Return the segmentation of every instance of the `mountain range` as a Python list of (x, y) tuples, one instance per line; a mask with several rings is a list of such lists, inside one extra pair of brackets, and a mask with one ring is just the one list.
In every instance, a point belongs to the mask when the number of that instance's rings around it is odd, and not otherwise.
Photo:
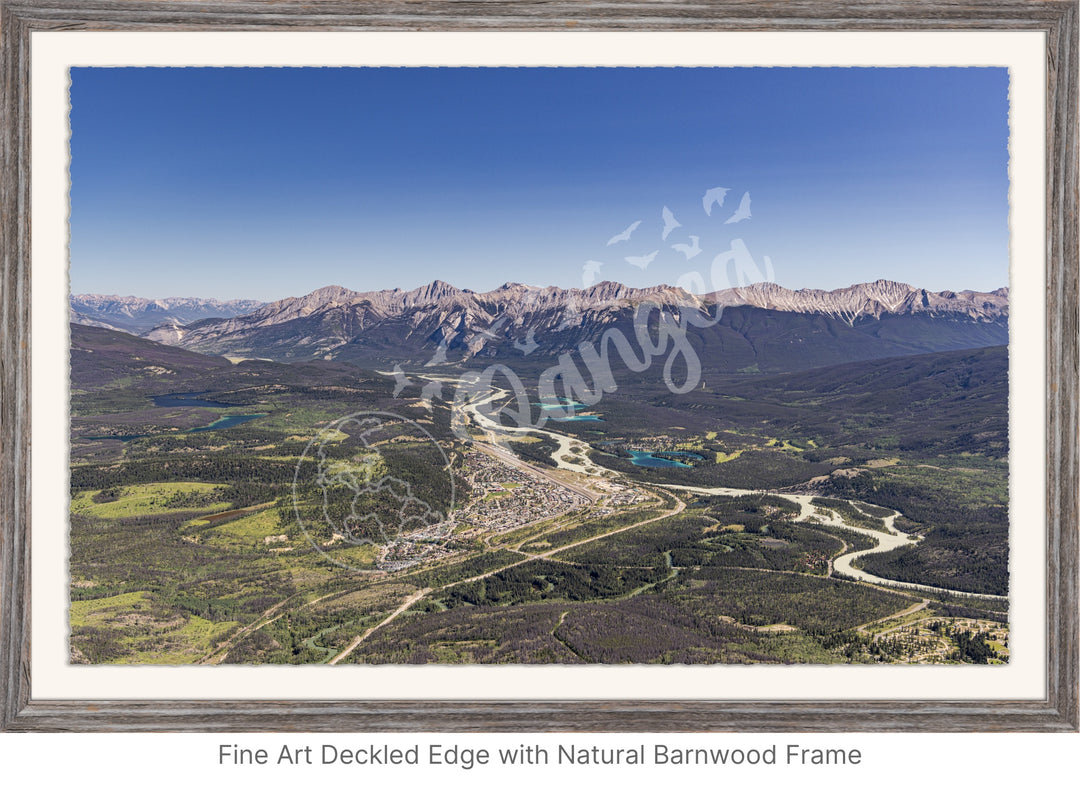
[[(765, 371), (806, 369), (850, 361), (1008, 344), (1008, 288), (987, 292), (934, 292), (891, 281), (882, 280), (831, 291), (810, 289), (790, 290), (768, 282), (697, 296), (669, 285), (638, 289), (607, 281), (582, 290), (509, 283), (483, 294), (437, 281), (416, 289), (356, 292), (336, 285), (266, 304), (250, 301), (226, 302), (171, 299), (145, 303), (164, 304), (169, 318), (142, 332), (112, 324), (155, 341), (208, 354), (266, 358), (281, 361), (338, 360), (375, 368), (500, 360), (548, 360), (585, 342), (596, 342), (608, 328), (620, 328), (633, 337), (634, 310), (643, 303), (673, 315), (686, 309), (713, 314), (722, 306), (720, 319), (707, 327), (689, 327), (690, 340), (705, 365), (716, 371)], [(98, 325), (119, 314), (129, 321), (144, 321), (157, 310), (119, 298), (111, 308), (101, 296), (76, 296), (71, 300), (91, 298)], [(184, 322), (180, 314), (200, 315), (215, 309), (221, 313)], [(89, 308), (83, 299), (78, 305), (84, 315)]]
[(228, 318), (251, 312), (263, 306), (263, 302), (254, 300), (240, 300), (220, 301), (213, 299), (178, 297), (151, 299), (132, 296), (121, 296), (85, 294), (70, 296), (70, 322), (77, 324), (111, 328), (137, 334), (162, 325), (183, 325), (209, 318)]

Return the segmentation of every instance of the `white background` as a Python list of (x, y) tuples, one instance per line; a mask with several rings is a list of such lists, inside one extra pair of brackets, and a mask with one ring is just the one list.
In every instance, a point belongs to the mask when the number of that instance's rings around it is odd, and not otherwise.
[[(989, 785), (1015, 787), (1036, 780), (1053, 784), (1071, 784), (1080, 762), (1080, 736), (1073, 734), (863, 734), (819, 735), (807, 734), (579, 735), (304, 735), (290, 734), (256, 735), (202, 734), (182, 735), (122, 734), (0, 736), (0, 760), (5, 783), (112, 787), (127, 783), (160, 787), (227, 784), (294, 787), (313, 784), (355, 785), (436, 783), (443, 787), (495, 784), (517, 787), (616, 783), (622, 787), (671, 783), (676, 780), (703, 785), (798, 785), (806, 787), (848, 784), (872, 787), (937, 787), (941, 785)], [(293, 766), (218, 766), (217, 755), (220, 743), (265, 748), (275, 754), (282, 745), (318, 747), (325, 743), (354, 748), (375, 741), (401, 747), (416, 743), (495, 748), (533, 742), (553, 751), (558, 743), (610, 747), (659, 742), (681, 747), (765, 747), (775, 744), (781, 756), (789, 742), (804, 747), (861, 749), (863, 764), (856, 766), (731, 766), (631, 767), (550, 766), (545, 768), (478, 767), (468, 772), (453, 767)]]
[[(412, 781), (435, 776), (449, 785), (514, 779), (515, 784), (549, 784), (552, 778), (575, 784), (586, 780), (615, 779), (627, 784), (643, 784), (661, 778), (751, 779), (764, 785), (796, 778), (808, 784), (833, 784), (837, 778), (869, 779), (876, 785), (910, 785), (913, 780), (935, 784), (960, 779), (1009, 783), (1080, 762), (1080, 737), (1073, 735), (716, 735), (675, 736), (672, 746), (785, 746), (793, 741), (806, 746), (857, 748), (863, 751), (863, 765), (842, 767), (726, 766), (722, 767), (634, 768), (550, 767), (534, 769), (491, 766), (481, 769), (333, 766), (256, 766), (241, 768), (217, 765), (217, 746), (223, 742), (262, 747), (275, 751), (284, 743), (318, 746), (332, 737), (287, 735), (250, 736), (216, 735), (161, 735), (1, 736), (0, 750), (5, 778), (25, 776), (37, 782), (76, 781), (79, 785), (112, 784), (127, 775), (161, 784), (190, 784), (193, 779), (212, 784), (255, 779), (266, 784), (294, 784), (307, 777), (354, 781), (387, 778)], [(847, 57), (846, 64), (879, 64), (891, 54), (902, 53), (898, 61), (909, 65), (917, 51), (923, 64), (945, 65), (945, 50), (956, 64), (974, 64), (961, 45), (983, 35), (984, 51), (1001, 52), (1005, 41), (990, 34), (941, 34), (915, 46), (895, 35), (821, 34), (815, 41), (801, 33), (796, 47), (781, 34), (758, 35), (751, 47), (724, 46), (725, 53), (743, 52), (750, 62), (807, 64), (807, 47), (831, 58)], [(168, 63), (170, 39), (189, 53), (174, 62), (191, 62), (190, 45), (175, 34), (149, 34), (153, 37), (140, 44), (137, 34), (96, 34), (55, 34), (93, 37), (95, 45), (117, 53), (120, 39), (143, 49), (150, 62)], [(534, 741), (553, 750), (564, 736), (421, 736), (417, 742), (496, 747)], [(234, 45), (240, 38), (257, 47), (256, 34), (203, 34), (217, 37), (234, 36), (217, 63), (248, 64), (246, 48)], [(519, 60), (524, 50), (520, 40), (500, 39), (487, 35), (495, 59)], [(628, 746), (646, 739), (641, 736), (602, 735), (587, 739), (576, 736), (578, 745)], [(48, 333), (37, 331), (39, 273), (37, 266), (38, 236), (35, 232), (35, 341)], [(35, 644), (46, 643), (38, 634), (38, 552), (35, 556)], [(356, 747), (370, 741), (371, 736), (349, 735), (334, 743)], [(149, 673), (163, 694), (172, 682), (166, 673)], [(692, 37), (678, 33), (669, 43), (685, 53)], [(1013, 238), (1014, 272), (1016, 268), (1017, 238), (1025, 229), (1016, 225), (1014, 193)], [(579, 56), (579, 64), (612, 62), (601, 54)], [(67, 185), (56, 180), (46, 184), (35, 178), (35, 205), (42, 188)], [(407, 746), (414, 742), (410, 736), (386, 736), (394, 745)], [(310, 44), (321, 51), (326, 62), (335, 53), (314, 38)], [(388, 62), (395, 62), (401, 46), (388, 47)], [(552, 59), (540, 51), (532, 62), (545, 65)], [(640, 60), (642, 34), (631, 34)], [(1002, 56), (996, 55), (979, 64), (998, 65)], [(42, 497), (35, 494), (35, 514), (40, 514)], [(286, 34), (292, 44), (306, 36)], [(661, 58), (655, 64), (684, 64)], [(42, 386), (35, 386), (35, 412), (39, 413), (36, 398)], [(262, 54), (282, 52), (271, 45)], [(365, 53), (380, 52), (379, 47), (365, 47)], [(35, 545), (42, 544), (36, 524)], [(1040, 387), (1042, 374), (1031, 375)], [(116, 65), (129, 63), (118, 55)], [(1034, 238), (1042, 233), (1036, 221)], [(1013, 355), (1013, 376), (1019, 370)], [(40, 226), (35, 206), (35, 230)], [(41, 47), (35, 37), (35, 56)], [(1014, 274), (1013, 291), (1020, 285)], [(880, 696), (891, 696), (887, 686)]]

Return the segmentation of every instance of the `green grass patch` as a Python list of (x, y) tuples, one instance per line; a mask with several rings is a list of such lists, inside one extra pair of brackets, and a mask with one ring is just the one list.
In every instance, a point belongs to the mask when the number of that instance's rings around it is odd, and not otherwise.
[(890, 467), (882, 471), (885, 477), (916, 485), (933, 493), (941, 493), (950, 495), (957, 503), (969, 505), (981, 505), (994, 504), (1004, 506), (1008, 504), (1008, 467), (995, 468), (996, 471), (972, 472), (972, 469), (952, 467), (898, 465)]
[(127, 612), (134, 612), (147, 611), (152, 607), (145, 592), (130, 592), (114, 596), (89, 600), (71, 602), (69, 614), (70, 625), (74, 627), (88, 625), (91, 619), (109, 617)]
[[(220, 546), (250, 546), (256, 543), (263, 543), (264, 539), (282, 535), (282, 528), (277, 510), (273, 508), (268, 508), (250, 515), (226, 522), (219, 526), (202, 532), (199, 542)], [(195, 520), (195, 524), (208, 524), (206, 519)]]
[(375, 569), (378, 555), (378, 548), (372, 544), (366, 544), (357, 546), (322, 546), (326, 555), (334, 560), (342, 562), (351, 567)]
[[(75, 495), (71, 502), (71, 512), (101, 519), (114, 519), (141, 515), (206, 511), (223, 511), (231, 506), (228, 502), (215, 500), (219, 492), (228, 489), (226, 485), (198, 482), (163, 482), (120, 487), (115, 490), (84, 491)], [(106, 501), (95, 503), (95, 498)]]
[[(168, 635), (169, 646), (167, 650), (144, 650), (132, 659), (124, 659), (120, 663), (175, 664), (191, 664), (197, 662), (211, 647), (213, 641), (239, 625), (234, 622), (221, 622), (215, 623), (195, 615), (191, 615), (182, 627)], [(133, 645), (142, 643), (143, 637), (127, 638), (126, 644)]]

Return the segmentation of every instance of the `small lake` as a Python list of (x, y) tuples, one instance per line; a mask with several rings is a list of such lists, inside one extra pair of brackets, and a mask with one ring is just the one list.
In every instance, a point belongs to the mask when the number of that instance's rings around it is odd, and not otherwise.
[(643, 467), (678, 467), (689, 468), (693, 465), (664, 457), (671, 456), (684, 456), (699, 459), (705, 458), (694, 453), (679, 451), (659, 451), (655, 452), (636, 450), (628, 450), (633, 465)]
[(587, 405), (568, 398), (562, 398), (559, 403), (541, 403), (538, 405), (542, 411), (557, 410), (573, 414), (563, 417), (554, 417), (552, 420), (559, 422), (594, 421), (603, 421), (602, 416), (592, 413), (587, 413), (577, 414), (577, 411), (589, 407)]
[(204, 394), (209, 392), (199, 392), (195, 393), (179, 393), (159, 395), (151, 397), (155, 406), (162, 407), (205, 407), (226, 408), (240, 406), (235, 404), (226, 403), (200, 398)]
[[(159, 395), (152, 397), (155, 407), (202, 407), (225, 408), (239, 407), (240, 405), (219, 402), (212, 400), (200, 398), (205, 392), (183, 393)], [(208, 425), (186, 430), (182, 433), (194, 433), (220, 430), (237, 426), (258, 418), (265, 417), (269, 413), (258, 413), (256, 414), (223, 416)], [(110, 440), (115, 439), (126, 443), (132, 440), (161, 435), (141, 434), (129, 434), (125, 435), (116, 435), (88, 437), (89, 440)]]
[[(267, 412), (257, 414), (224, 416), (206, 426), (193, 428), (186, 430), (180, 434), (214, 431), (234, 427), (255, 419), (267, 416)], [(169, 432), (154, 434), (139, 434), (98, 436), (86, 437), (90, 440), (119, 440), (126, 443), (136, 439), (170, 434)]]

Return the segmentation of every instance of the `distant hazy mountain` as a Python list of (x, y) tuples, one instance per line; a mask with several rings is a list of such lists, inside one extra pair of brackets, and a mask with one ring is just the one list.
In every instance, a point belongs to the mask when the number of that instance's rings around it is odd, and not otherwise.
[(264, 304), (258, 300), (232, 300), (223, 302), (212, 299), (173, 297), (154, 300), (132, 296), (98, 295), (86, 294), (70, 296), (70, 321), (77, 324), (113, 328), (137, 334), (165, 324), (183, 325), (207, 318), (230, 318), (253, 311)]
[(760, 284), (699, 296), (669, 286), (635, 289), (607, 281), (582, 290), (509, 284), (487, 293), (477, 293), (437, 281), (417, 289), (360, 293), (334, 286), (264, 305), (244, 315), (156, 327), (143, 335), (153, 340), (206, 353), (264, 357), (282, 361), (328, 358), (366, 365), (427, 364), (476, 360), (548, 358), (598, 339), (608, 327), (621, 327), (633, 338), (633, 315), (638, 304), (651, 303), (673, 316), (682, 308), (706, 311), (723, 305), (722, 317), (715, 326), (689, 329), (700, 358), (714, 369), (759, 371), (810, 368), (849, 361), (1006, 344), (1008, 340), (1008, 292), (932, 292), (893, 282), (879, 281), (834, 291), (788, 290), (773, 284)]

